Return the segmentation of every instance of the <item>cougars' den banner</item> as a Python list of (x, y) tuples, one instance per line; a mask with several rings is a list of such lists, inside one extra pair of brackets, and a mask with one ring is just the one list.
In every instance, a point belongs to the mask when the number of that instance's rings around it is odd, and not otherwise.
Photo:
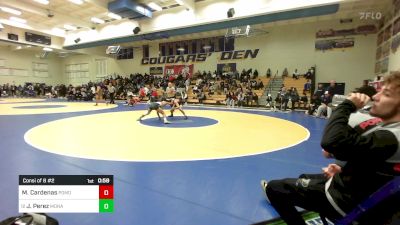
[(184, 78), (185, 77), (191, 77), (193, 73), (193, 68), (194, 68), (193, 64), (189, 65), (167, 65), (165, 66), (165, 70), (164, 74), (167, 75), (177, 75), (182, 74)]

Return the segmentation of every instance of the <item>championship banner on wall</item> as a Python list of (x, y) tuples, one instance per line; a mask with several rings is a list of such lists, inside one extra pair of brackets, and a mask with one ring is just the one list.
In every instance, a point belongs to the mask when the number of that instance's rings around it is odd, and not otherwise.
[(150, 67), (150, 75), (163, 75), (163, 67)]
[(164, 74), (167, 75), (177, 75), (182, 74), (184, 78), (185, 77), (191, 77), (193, 73), (193, 68), (194, 68), (193, 64), (189, 65), (166, 65), (165, 67)]
[(332, 29), (320, 30), (317, 32), (316, 33), (316, 38), (338, 37), (344, 36), (359, 35), (373, 34), (377, 32), (377, 27), (373, 24), (370, 24), (366, 25), (359, 26), (356, 28), (351, 29), (335, 30)]
[(395, 36), (393, 39), (392, 37), (392, 42), (391, 47), (393, 54), (395, 53), (400, 45), (400, 35)]
[(225, 64), (217, 64), (217, 70), (218, 72), (227, 73), (236, 71), (236, 63), (227, 63)]
[(354, 47), (354, 38), (342, 38), (344, 39), (339, 39), (321, 40), (317, 40), (315, 43), (315, 49), (318, 50), (322, 51), (329, 50), (341, 49)]

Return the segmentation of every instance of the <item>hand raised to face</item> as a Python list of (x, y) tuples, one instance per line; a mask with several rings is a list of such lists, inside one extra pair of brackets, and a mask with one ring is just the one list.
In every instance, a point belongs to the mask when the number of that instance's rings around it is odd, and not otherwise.
[(367, 95), (360, 93), (352, 93), (348, 95), (347, 99), (353, 102), (357, 109), (361, 109), (362, 108), (370, 101), (370, 97)]

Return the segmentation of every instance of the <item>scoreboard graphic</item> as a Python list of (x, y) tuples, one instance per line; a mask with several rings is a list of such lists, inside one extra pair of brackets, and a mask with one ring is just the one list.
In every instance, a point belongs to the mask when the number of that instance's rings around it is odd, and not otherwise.
[(112, 213), (114, 210), (114, 198), (113, 175), (19, 175), (19, 212), (22, 213)]

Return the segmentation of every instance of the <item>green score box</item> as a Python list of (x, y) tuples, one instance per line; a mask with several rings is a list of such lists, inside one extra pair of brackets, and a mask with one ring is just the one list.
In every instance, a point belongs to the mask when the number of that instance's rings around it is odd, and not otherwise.
[(99, 212), (102, 213), (110, 213), (114, 211), (114, 204), (113, 199), (99, 199)]

